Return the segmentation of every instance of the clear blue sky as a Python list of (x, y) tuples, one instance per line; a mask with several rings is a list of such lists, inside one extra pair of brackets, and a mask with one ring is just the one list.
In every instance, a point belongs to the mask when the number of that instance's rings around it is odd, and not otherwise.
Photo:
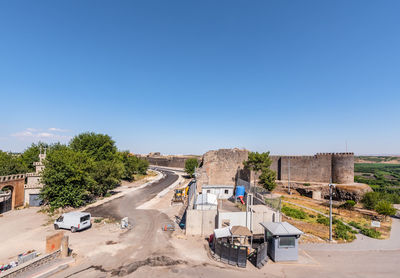
[(0, 1), (0, 150), (21, 151), (34, 140), (69, 142), (69, 137), (84, 131), (107, 133), (115, 139), (119, 148), (138, 153), (157, 151), (168, 154), (202, 153), (210, 149), (237, 147), (260, 151), (270, 150), (273, 154), (306, 154), (345, 151), (347, 140), (349, 150), (359, 154), (400, 153), (400, 1), (335, 0), (293, 1), (214, 1), (26, 1)]

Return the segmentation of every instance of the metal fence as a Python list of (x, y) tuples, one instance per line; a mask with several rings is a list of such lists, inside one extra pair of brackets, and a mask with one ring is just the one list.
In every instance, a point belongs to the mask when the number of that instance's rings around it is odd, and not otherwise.
[(215, 242), (215, 254), (217, 258), (221, 260), (221, 262), (228, 264), (245, 268), (247, 263), (247, 257), (248, 247), (246, 246), (239, 246), (223, 242)]
[(253, 194), (254, 198), (254, 204), (263, 204), (267, 206), (276, 211), (280, 211), (281, 209), (281, 198), (277, 197), (273, 197), (273, 195), (267, 190), (261, 187), (256, 186), (252, 186), (249, 191)]
[(196, 189), (197, 185), (195, 180), (193, 180), (189, 183), (188, 187), (189, 185), (188, 196), (188, 206), (191, 207), (189, 206), (193, 205), (194, 199), (194, 197), (196, 193)]

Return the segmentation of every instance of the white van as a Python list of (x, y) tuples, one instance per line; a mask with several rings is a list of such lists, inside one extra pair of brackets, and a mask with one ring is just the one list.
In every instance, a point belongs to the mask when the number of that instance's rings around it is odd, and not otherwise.
[(54, 223), (54, 227), (56, 230), (61, 228), (64, 229), (69, 229), (73, 233), (77, 231), (85, 229), (91, 227), (91, 215), (90, 213), (82, 212), (70, 212), (68, 213), (62, 214)]

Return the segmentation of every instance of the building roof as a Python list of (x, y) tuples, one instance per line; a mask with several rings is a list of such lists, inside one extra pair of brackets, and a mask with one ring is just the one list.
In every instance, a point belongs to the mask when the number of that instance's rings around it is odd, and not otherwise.
[(215, 229), (214, 232), (215, 238), (231, 237), (231, 236), (235, 237), (246, 236), (252, 236), (252, 234), (248, 228), (243, 226), (230, 226), (222, 228), (219, 229)]
[(263, 222), (265, 223), (260, 223), (263, 227), (269, 231), (273, 236), (296, 235), (300, 235), (304, 233), (303, 232), (294, 226), (292, 225), (287, 222)]
[(202, 188), (229, 188), (233, 189), (234, 187), (234, 185), (213, 185), (215, 184), (211, 185), (207, 184), (208, 185), (202, 185)]
[(230, 227), (223, 227), (225, 228), (215, 229), (214, 232), (215, 238), (231, 237), (230, 236), (232, 235), (230, 229)]
[(218, 205), (217, 196), (213, 194), (209, 193), (204, 193), (206, 194), (199, 194), (196, 200), (196, 205), (213, 205), (217, 206)]
[(65, 213), (63, 214), (64, 218), (66, 216), (79, 216), (77, 217), (84, 216), (91, 214), (87, 212), (74, 211), (72, 212)]
[(252, 236), (252, 234), (248, 228), (243, 226), (232, 226), (230, 230), (231, 230), (231, 234), (234, 236)]

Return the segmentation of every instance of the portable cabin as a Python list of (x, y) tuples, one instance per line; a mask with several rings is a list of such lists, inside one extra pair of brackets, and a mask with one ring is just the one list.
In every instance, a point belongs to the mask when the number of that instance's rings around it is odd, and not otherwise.
[(276, 262), (283, 261), (294, 261), (298, 260), (298, 240), (303, 233), (303, 232), (287, 222), (266, 222), (260, 223), (264, 228), (264, 240), (267, 244), (268, 254), (271, 259)]

